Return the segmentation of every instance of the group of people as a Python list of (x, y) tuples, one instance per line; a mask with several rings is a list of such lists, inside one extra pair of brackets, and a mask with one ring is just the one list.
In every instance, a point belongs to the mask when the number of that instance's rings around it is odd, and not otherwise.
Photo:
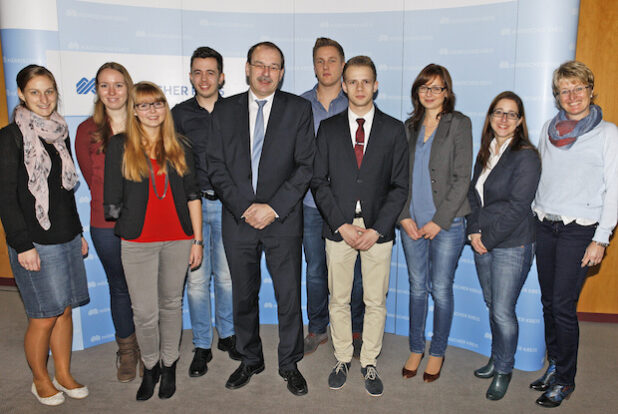
[[(218, 348), (240, 363), (225, 384), (228, 389), (240, 388), (265, 369), (259, 326), (260, 261), (263, 253), (273, 282), (279, 322), (278, 371), (292, 394), (305, 395), (309, 390), (297, 362), (328, 341), (328, 324), (336, 362), (327, 378), (330, 389), (344, 387), (354, 357), (358, 358), (367, 393), (382, 396), (384, 386), (377, 369), (384, 331), (392, 247), (399, 227), (410, 279), (410, 354), (402, 369), (403, 378), (415, 377), (426, 352), (425, 333), (429, 294), (433, 300), (433, 335), (422, 380), (429, 383), (438, 379), (444, 362), (454, 309), (453, 279), (464, 244), (470, 242), (489, 317), (492, 336), (491, 359), (473, 375), (492, 380), (485, 397), (497, 401), (505, 395), (511, 379), (519, 334), (515, 305), (536, 253), (544, 316), (548, 369), (529, 387), (543, 392), (536, 404), (552, 408), (559, 405), (574, 391), (578, 341), (576, 304), (588, 267), (600, 264), (618, 216), (618, 129), (602, 119), (602, 111), (594, 102), (594, 75), (582, 62), (568, 61), (555, 70), (551, 86), (559, 113), (543, 127), (537, 149), (529, 139), (522, 99), (510, 90), (496, 95), (487, 112), (474, 168), (471, 121), (456, 109), (453, 85), (448, 69), (432, 63), (421, 70), (411, 86), (412, 113), (404, 123), (380, 111), (372, 101), (378, 89), (376, 66), (368, 56), (356, 56), (346, 61), (342, 46), (332, 39), (318, 38), (312, 52), (317, 85), (301, 97), (278, 90), (285, 71), (283, 52), (272, 42), (261, 42), (249, 48), (245, 70), (250, 90), (224, 99), (219, 93), (225, 81), (222, 55), (207, 46), (194, 50), (189, 74), (196, 96), (171, 108), (160, 88), (151, 82), (134, 83), (124, 66), (110, 61), (97, 71), (94, 114), (78, 127), (75, 148), (79, 166), (91, 192), (90, 235), (109, 281), (112, 319), (116, 330), (118, 381), (126, 382), (143, 375), (136, 399), (150, 399), (158, 382), (160, 399), (174, 395), (182, 322), (182, 295), (186, 280), (195, 351), (189, 370), (190, 377), (204, 376), (213, 357), (210, 286), (213, 279)], [(65, 121), (57, 112), (58, 92), (53, 75), (41, 66), (29, 65), (16, 76), (20, 103), (14, 111), (13, 123), (0, 131), (0, 216), (6, 232), (11, 264), (29, 319), (24, 348), (33, 376), (32, 392), (43, 405), (60, 405), (65, 397), (86, 398), (89, 390), (70, 375), (72, 326), (71, 309), (89, 302), (83, 257), (88, 251), (75, 205), (74, 189), (78, 180)], [(308, 334), (304, 337), (301, 310), (301, 248), (306, 260)], [(46, 366), (49, 349), (54, 359), (55, 377), (51, 380)]]

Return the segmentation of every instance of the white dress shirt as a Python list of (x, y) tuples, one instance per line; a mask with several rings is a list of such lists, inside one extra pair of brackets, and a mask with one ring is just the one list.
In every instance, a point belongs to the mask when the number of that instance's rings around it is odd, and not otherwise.
[(484, 197), (483, 199), (484, 184), (488, 176), (496, 165), (507, 148), (512, 140), (512, 138), (507, 139), (502, 145), (499, 150), (498, 154), (496, 154), (496, 150), (497, 142), (495, 138), (491, 141), (489, 149), (490, 155), (487, 161), (486, 165), (479, 176), (475, 188), (480, 198), (481, 202), (481, 206), (484, 206)]
[[(375, 107), (373, 104), (371, 110), (364, 115), (360, 116), (356, 114), (348, 107), (348, 115), (352, 144), (353, 148), (356, 144), (356, 133), (358, 126), (357, 119), (361, 118), (365, 120), (364, 125), (363, 123), (364, 136), (363, 155), (367, 148), (371, 129), (375, 113)], [(360, 200), (357, 200), (355, 211), (358, 214), (362, 212)]]
[(372, 105), (371, 110), (364, 115), (360, 116), (356, 114), (348, 107), (348, 117), (349, 121), (352, 144), (354, 147), (356, 144), (356, 132), (358, 128), (358, 124), (356, 120), (361, 118), (365, 120), (363, 127), (364, 133), (364, 137), (363, 154), (365, 153), (368, 143), (370, 137), (370, 133), (373, 120), (375, 113), (375, 106)]

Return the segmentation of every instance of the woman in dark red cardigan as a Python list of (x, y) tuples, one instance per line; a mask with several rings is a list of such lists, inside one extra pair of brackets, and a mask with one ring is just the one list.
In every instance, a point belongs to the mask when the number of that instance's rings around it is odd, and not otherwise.
[(110, 292), (111, 312), (118, 344), (117, 359), (117, 377), (120, 382), (132, 381), (136, 376), (136, 367), (139, 360), (139, 349), (136, 338), (130, 298), (120, 256), (120, 238), (114, 234), (114, 222), (105, 220), (103, 212), (103, 191), (105, 152), (110, 137), (126, 130), (128, 92), (134, 84), (125, 67), (115, 62), (107, 62), (100, 67), (96, 75), (96, 97), (93, 115), (78, 126), (76, 137), (76, 156), (82, 173), (91, 191), (90, 233), (96, 251), (106, 273)]

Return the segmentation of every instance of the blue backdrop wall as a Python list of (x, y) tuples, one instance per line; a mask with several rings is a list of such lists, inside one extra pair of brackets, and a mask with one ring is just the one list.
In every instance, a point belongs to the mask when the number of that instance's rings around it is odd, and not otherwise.
[[(451, 72), (457, 97), (456, 108), (472, 118), (476, 153), (485, 112), (492, 98), (503, 90), (513, 90), (524, 99), (530, 136), (536, 141), (541, 125), (554, 113), (550, 74), (561, 62), (574, 58), (579, 5), (579, 0), (385, 0), (378, 2), (311, 0), (274, 0), (259, 3), (246, 0), (230, 2), (191, 0), (24, 0), (0, 3), (0, 26), (9, 111), (17, 104), (15, 75), (26, 64), (35, 63), (47, 66), (57, 77), (61, 95), (60, 112), (66, 117), (73, 137), (77, 126), (91, 113), (94, 97), (94, 73), (103, 62), (114, 60), (126, 65), (135, 81), (152, 80), (162, 87), (172, 105), (190, 97), (193, 93), (188, 77), (190, 55), (196, 47), (206, 45), (216, 48), (225, 58), (226, 84), (222, 92), (226, 96), (246, 90), (244, 67), (247, 49), (258, 41), (269, 40), (278, 44), (286, 56), (286, 71), (282, 89), (300, 94), (314, 85), (311, 50), (316, 37), (325, 36), (337, 39), (343, 46), (348, 58), (362, 53), (371, 57), (377, 65), (380, 88), (376, 103), (386, 113), (404, 120), (412, 109), (409, 94), (411, 83), (422, 67), (431, 62), (442, 64)], [(449, 344), (487, 355), (490, 353), (491, 334), (470, 248), (465, 247), (455, 278), (455, 313)], [(113, 340), (107, 281), (95, 252), (92, 248), (86, 262), (91, 303), (74, 311), (75, 332), (74, 349), (82, 349)], [(521, 328), (515, 368), (531, 371), (541, 368), (545, 351), (539, 289), (534, 265), (516, 307)], [(409, 288), (405, 259), (399, 243), (393, 251), (387, 309), (386, 332), (407, 335)], [(263, 282), (260, 297), (260, 316), (262, 323), (277, 323), (276, 303), (268, 272), (263, 265)], [(84, 182), (77, 191), (78, 207), (87, 239), (90, 195)], [(426, 334), (431, 337), (433, 307), (431, 303)], [(186, 329), (191, 326), (185, 306), (184, 321)]]

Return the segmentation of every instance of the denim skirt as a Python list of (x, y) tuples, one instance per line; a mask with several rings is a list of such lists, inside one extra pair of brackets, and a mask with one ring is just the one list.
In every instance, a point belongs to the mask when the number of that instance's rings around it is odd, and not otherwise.
[(60, 244), (46, 245), (33, 243), (39, 255), (41, 263), (40, 271), (28, 271), (19, 264), (17, 252), (9, 246), (9, 254), (11, 267), (20, 293), (25, 306), (26, 313), (29, 318), (47, 318), (61, 315), (67, 306), (76, 307), (89, 303), (89, 296), (85, 268), (81, 252), (81, 235), (77, 235), (72, 241)]

